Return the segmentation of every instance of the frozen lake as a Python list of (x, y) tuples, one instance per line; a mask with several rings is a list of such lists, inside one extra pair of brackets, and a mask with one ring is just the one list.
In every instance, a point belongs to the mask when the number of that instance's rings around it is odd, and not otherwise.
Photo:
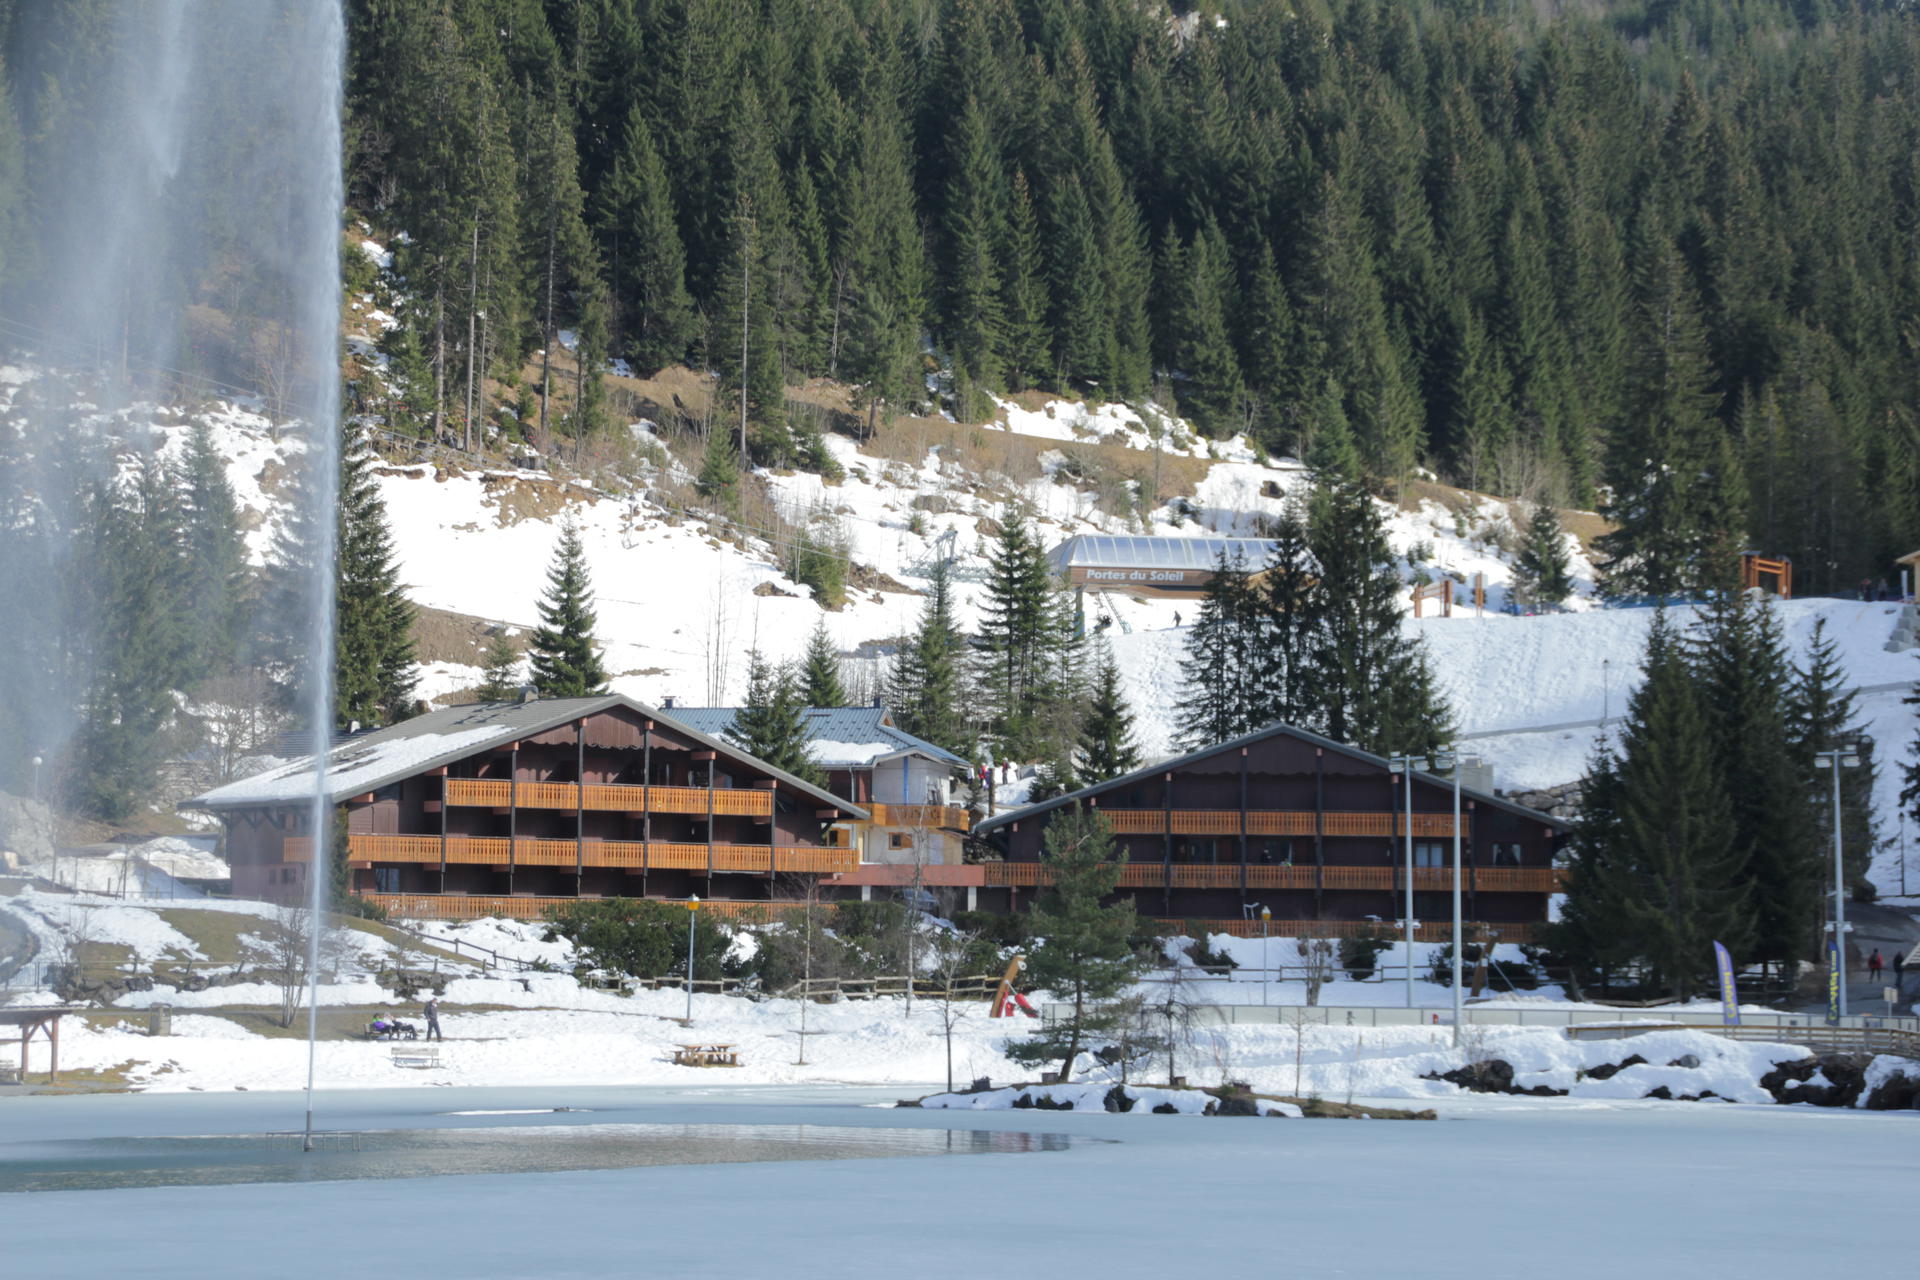
[[(1238, 1270), (1308, 1276), (1473, 1277), (1532, 1268), (1562, 1277), (1690, 1276), (1805, 1277), (1871, 1270), (1899, 1273), (1910, 1250), (1920, 1116), (1687, 1103), (1443, 1102), (1439, 1123), (1279, 1120), (1023, 1113), (927, 1113), (879, 1108), (905, 1089), (732, 1088), (371, 1090), (322, 1097), (327, 1130), (510, 1130), (543, 1125), (756, 1126), (762, 1134), (823, 1125), (872, 1158), (726, 1163), (353, 1181), (47, 1192), (0, 1197), (9, 1273), (48, 1276), (335, 1276), (369, 1268), (420, 1276), (1027, 1276), (1042, 1268), (1090, 1276), (1177, 1276)], [(0, 1141), (10, 1144), (257, 1133), (287, 1128), (299, 1118), (296, 1096), (255, 1094), (19, 1098), (0, 1105)], [(1024, 1142), (963, 1143), (977, 1159), (915, 1158), (945, 1135), (872, 1132), (871, 1140), (903, 1142), (903, 1158), (875, 1155), (858, 1131), (906, 1128), (1115, 1138), (1024, 1154), (994, 1152)], [(459, 1135), (436, 1150), (489, 1139)]]

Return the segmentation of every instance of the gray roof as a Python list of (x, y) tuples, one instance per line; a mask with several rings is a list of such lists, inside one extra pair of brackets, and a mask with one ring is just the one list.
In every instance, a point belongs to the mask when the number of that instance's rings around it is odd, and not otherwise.
[[(1295, 726), (1276, 723), (1259, 730), (1080, 789), (1049, 800), (1002, 813), (976, 824), (975, 833), (983, 833), (1109, 790), (1152, 778), (1209, 756), (1230, 751), (1280, 733), (1328, 750), (1389, 770), (1393, 768), (1388, 759)], [(1483, 790), (1462, 786), (1462, 796), (1565, 831), (1570, 823)], [(1453, 778), (1414, 769), (1414, 777), (1450, 790), (1453, 785)]]
[(1274, 544), (1273, 540), (1244, 538), (1104, 535), (1074, 535), (1048, 553), (1049, 561), (1057, 572), (1077, 566), (1212, 570), (1223, 550), (1230, 560), (1236, 552), (1243, 553), (1247, 567), (1258, 571), (1269, 560)]
[[(919, 754), (954, 767), (964, 767), (967, 762), (951, 752), (893, 726), (887, 707), (859, 707), (805, 708), (802, 714), (816, 764), (829, 769), (864, 768), (902, 755)], [(721, 737), (731, 728), (739, 708), (676, 708), (667, 714), (705, 733)]]
[[(591, 697), (461, 705), (439, 710), (378, 730), (355, 735), (331, 750), (326, 763), (328, 802), (337, 803), (486, 750), (496, 744), (534, 735), (616, 706), (624, 706), (731, 758), (746, 762), (814, 798), (863, 819), (867, 814), (849, 802), (772, 766), (678, 718), (616, 693)], [(182, 802), (181, 808), (216, 810), (310, 801), (314, 795), (315, 759), (310, 756), (222, 786)]]

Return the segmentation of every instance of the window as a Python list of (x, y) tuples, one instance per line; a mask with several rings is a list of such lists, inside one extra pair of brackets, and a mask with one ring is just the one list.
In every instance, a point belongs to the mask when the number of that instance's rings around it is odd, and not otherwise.
[(1293, 862), (1292, 841), (1264, 841), (1254, 856), (1261, 865), (1280, 865), (1291, 866)]
[(911, 833), (899, 832), (889, 832), (888, 837), (888, 848), (895, 850), (910, 849), (914, 847), (913, 837)]
[(1449, 865), (1448, 848), (1447, 844), (1436, 842), (1415, 842), (1413, 849), (1413, 859), (1415, 867), (1444, 867)]
[(1495, 867), (1519, 867), (1522, 863), (1522, 846), (1516, 842), (1494, 842), (1491, 847), (1491, 865)]
[(401, 890), (401, 869), (397, 867), (375, 867), (373, 871), (374, 892), (386, 894), (398, 894)]

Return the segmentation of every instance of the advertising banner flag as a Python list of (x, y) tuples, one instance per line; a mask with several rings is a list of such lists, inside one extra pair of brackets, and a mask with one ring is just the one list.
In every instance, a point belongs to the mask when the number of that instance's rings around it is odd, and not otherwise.
[(1828, 1021), (1837, 1024), (1840, 1020), (1840, 991), (1841, 955), (1838, 937), (1829, 940), (1828, 947), (1829, 970), (1828, 981)]
[(1724, 1026), (1740, 1026), (1739, 1010), (1734, 971), (1730, 954), (1723, 944), (1717, 941), (1713, 943), (1723, 1009)]

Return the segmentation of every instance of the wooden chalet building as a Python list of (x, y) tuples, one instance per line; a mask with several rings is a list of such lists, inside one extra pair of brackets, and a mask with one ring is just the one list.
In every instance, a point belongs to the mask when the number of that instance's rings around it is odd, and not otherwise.
[[(724, 913), (731, 904), (794, 897), (793, 885), (856, 869), (857, 852), (832, 838), (837, 823), (868, 821), (866, 809), (800, 780), (659, 711), (611, 693), (595, 697), (457, 706), (353, 737), (331, 748), (326, 765), (327, 804), (346, 813), (346, 856), (353, 890), (404, 916), (450, 918), (504, 915), (532, 918), (579, 898), (634, 896), (683, 899), (695, 893)], [(224, 821), (235, 895), (280, 900), (305, 897), (316, 764), (310, 757), (204, 793), (181, 806), (217, 813)]]
[[(1391, 932), (1404, 915), (1406, 796), (1403, 780), (1386, 759), (1302, 730), (1277, 725), (1058, 798), (1000, 814), (975, 826), (975, 836), (1002, 851), (1005, 861), (981, 865), (984, 906), (1018, 909), (1045, 881), (1042, 851), (1045, 827), (1069, 805), (1082, 804), (1104, 813), (1127, 860), (1120, 884), (1142, 916), (1174, 922), (1203, 919), (1213, 931), (1258, 935), (1260, 907), (1270, 909), (1276, 936), (1349, 936), (1372, 925)], [(1547, 903), (1558, 882), (1553, 858), (1568, 829), (1564, 822), (1480, 789), (1462, 787), (1463, 919), (1487, 925), (1505, 942), (1527, 941), (1547, 918)], [(1453, 778), (1416, 771), (1413, 779), (1414, 912), (1422, 939), (1445, 941), (1451, 924)]]
[[(865, 809), (869, 817), (841, 822), (836, 828), (839, 840), (855, 849), (862, 865), (902, 865), (922, 861), (939, 866), (963, 863), (965, 835), (972, 823), (972, 812), (956, 802), (956, 776), (968, 767), (958, 756), (898, 728), (884, 705), (858, 707), (806, 708), (801, 715), (812, 756), (832, 793)], [(676, 721), (716, 737), (724, 737), (733, 725), (738, 708), (674, 708), (667, 711)], [(860, 883), (858, 875), (837, 877), (835, 884)]]

